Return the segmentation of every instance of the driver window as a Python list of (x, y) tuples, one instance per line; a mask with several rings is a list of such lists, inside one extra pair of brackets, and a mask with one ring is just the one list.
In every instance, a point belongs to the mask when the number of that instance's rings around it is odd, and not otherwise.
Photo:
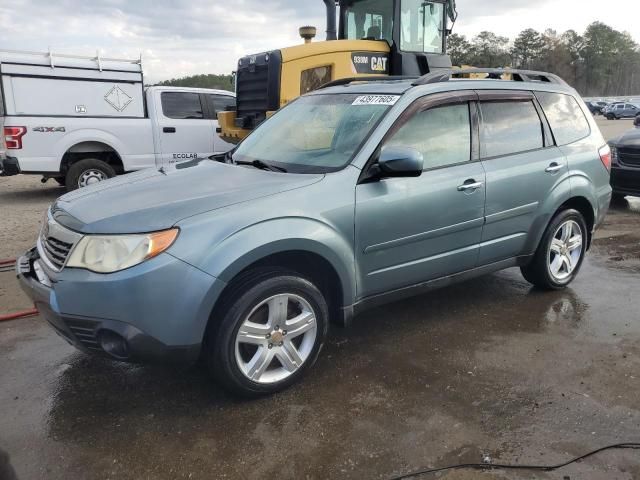
[(424, 158), (424, 170), (452, 165), (470, 161), (471, 157), (471, 132), (469, 107), (468, 103), (438, 107), (417, 113), (408, 121), (387, 141), (385, 145), (404, 146), (413, 148), (421, 152)]

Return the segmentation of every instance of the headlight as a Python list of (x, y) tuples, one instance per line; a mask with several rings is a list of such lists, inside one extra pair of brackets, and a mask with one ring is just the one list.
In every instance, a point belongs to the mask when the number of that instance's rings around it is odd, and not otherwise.
[(145, 234), (121, 235), (87, 235), (80, 240), (73, 250), (66, 266), (86, 269), (100, 273), (110, 273), (122, 270), (136, 265), (161, 253), (170, 247), (177, 237), (179, 229), (171, 229), (164, 231)]

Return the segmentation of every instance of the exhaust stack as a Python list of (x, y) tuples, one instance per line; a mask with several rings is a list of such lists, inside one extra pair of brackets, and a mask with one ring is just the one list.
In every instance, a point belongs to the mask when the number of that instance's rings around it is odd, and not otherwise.
[(325, 4), (326, 8), (326, 40), (337, 40), (336, 17), (336, 4), (335, 0), (322, 0)]

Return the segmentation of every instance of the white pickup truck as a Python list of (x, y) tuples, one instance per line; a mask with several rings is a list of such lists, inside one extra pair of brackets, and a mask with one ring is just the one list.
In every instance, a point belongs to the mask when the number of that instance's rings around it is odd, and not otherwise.
[(160, 168), (175, 163), (226, 152), (232, 147), (217, 135), (217, 112), (235, 108), (235, 95), (230, 91), (174, 87), (144, 87), (141, 60), (125, 60), (0, 50), (0, 127), (3, 131), (0, 147), (0, 175), (39, 174), (45, 181), (51, 178), (72, 190), (124, 173), (150, 167)]

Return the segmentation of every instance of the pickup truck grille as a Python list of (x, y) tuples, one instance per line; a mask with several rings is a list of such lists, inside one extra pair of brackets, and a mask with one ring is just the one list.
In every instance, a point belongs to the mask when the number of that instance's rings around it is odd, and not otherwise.
[(281, 55), (278, 50), (244, 57), (240, 59), (236, 76), (236, 98), (237, 104), (236, 127), (253, 129), (266, 118), (266, 112), (277, 110), (280, 106), (280, 85)]
[(48, 266), (56, 271), (60, 271), (64, 266), (71, 251), (74, 246), (82, 237), (82, 235), (66, 228), (61, 225), (48, 213), (44, 221), (37, 244), (38, 252), (40, 256)]
[(618, 159), (621, 164), (636, 167), (640, 167), (640, 148), (633, 148), (625, 147), (618, 149)]

